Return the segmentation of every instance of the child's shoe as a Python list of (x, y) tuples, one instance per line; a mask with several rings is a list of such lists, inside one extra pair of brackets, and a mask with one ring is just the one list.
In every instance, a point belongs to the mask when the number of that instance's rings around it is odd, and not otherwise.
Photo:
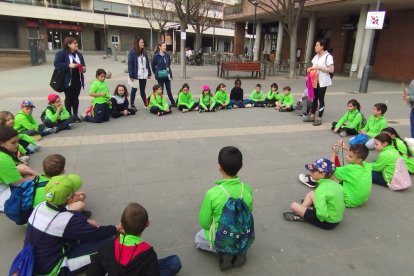
[(310, 188), (316, 188), (317, 186), (316, 180), (315, 182), (310, 175), (300, 174), (299, 176), (299, 180), (304, 184)]
[(301, 121), (303, 122), (315, 122), (315, 119), (310, 116), (307, 116), (306, 118)]
[(303, 218), (293, 212), (285, 212), (284, 211), (283, 216), (287, 221), (296, 221), (303, 222), (304, 220)]
[(209, 112), (215, 112), (217, 110), (214, 108)]
[(221, 271), (224, 271), (229, 269), (233, 266), (232, 262), (233, 258), (233, 255), (222, 253), (218, 253), (219, 259), (219, 266)]
[(57, 133), (59, 129), (58, 127), (53, 127), (52, 131), (54, 132), (52, 133)]
[(247, 260), (246, 255), (234, 255), (233, 258), (233, 267), (239, 267), (243, 266), (246, 262)]
[(237, 105), (233, 105), (233, 109), (236, 109), (240, 107)]
[(31, 137), (36, 141), (40, 141), (42, 138), (42, 136), (38, 134)]
[(184, 113), (188, 112), (188, 109), (184, 109), (183, 108), (182, 113)]
[(86, 116), (86, 113), (82, 113), (84, 114), (81, 114), (81, 120), (85, 120)]
[(342, 131), (338, 134), (342, 137), (346, 137), (347, 135), (346, 131)]
[(280, 107), (279, 112), (285, 112), (288, 111), (284, 108), (281, 108)]
[(247, 104), (246, 103), (245, 108), (249, 108), (253, 107), (253, 105), (249, 103), (250, 104)]
[(135, 105), (136, 104), (131, 104), (131, 109), (135, 111), (137, 111), (137, 109)]
[(27, 150), (32, 153), (34, 152), (38, 152), (41, 148), (41, 146), (37, 144), (30, 144), (27, 146)]
[(320, 126), (322, 124), (321, 119), (315, 119), (312, 125), (315, 126)]
[(205, 110), (201, 108), (197, 111), (200, 113), (206, 112), (205, 111)]

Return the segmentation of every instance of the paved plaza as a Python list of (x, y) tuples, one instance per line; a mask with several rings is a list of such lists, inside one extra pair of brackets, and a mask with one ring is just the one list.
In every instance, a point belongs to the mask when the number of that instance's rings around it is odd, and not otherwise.
[[(174, 253), (180, 256), (183, 267), (179, 275), (413, 275), (412, 254), (414, 246), (414, 211), (413, 189), (402, 192), (393, 192), (378, 186), (373, 186), (371, 197), (365, 206), (346, 210), (344, 219), (334, 231), (325, 231), (305, 223), (284, 221), (281, 212), (289, 210), (290, 202), (300, 200), (310, 190), (298, 181), (298, 174), (305, 172), (304, 163), (331, 156), (330, 146), (340, 138), (329, 130), (331, 122), (345, 114), (347, 101), (353, 97), (360, 101), (365, 118), (370, 116), (373, 104), (384, 101), (388, 106), (386, 117), (403, 138), (409, 135), (409, 108), (402, 102), (400, 84), (381, 81), (370, 81), (368, 94), (358, 94), (359, 81), (335, 74), (334, 86), (327, 88), (326, 109), (322, 126), (316, 127), (302, 122), (296, 113), (280, 113), (271, 108), (236, 109), (201, 114), (194, 112), (183, 114), (174, 108), (171, 115), (160, 117), (149, 114), (144, 108), (138, 92), (136, 101), (139, 110), (136, 116), (111, 120), (102, 124), (81, 123), (74, 125), (73, 129), (44, 138), (40, 143), (43, 147), (40, 152), (32, 155), (30, 165), (40, 173), (43, 158), (52, 153), (62, 153), (67, 159), (66, 172), (80, 174), (84, 181), (83, 189), (87, 194), (87, 208), (93, 212), (93, 217), (102, 225), (119, 223), (123, 209), (131, 201), (139, 202), (149, 211), (151, 225), (144, 231), (143, 238), (153, 245), (160, 258)], [(243, 181), (252, 185), (253, 191), (256, 239), (247, 255), (247, 265), (221, 273), (215, 255), (199, 251), (193, 245), (195, 233), (199, 230), (198, 211), (204, 194), (220, 176), (217, 163), (219, 149), (228, 145), (238, 146), (243, 154), (243, 167), (239, 175)], [(46, 103), (47, 94), (52, 92), (48, 85), (53, 69), (53, 56), (48, 55), (49, 63), (36, 67), (30, 67), (0, 72), (0, 109), (17, 113), (21, 99), (32, 99), (36, 106), (34, 114), (38, 120)], [(180, 65), (173, 65), (173, 94), (176, 95), (182, 84), (188, 82), (193, 93), (197, 98), (204, 82), (213, 89), (222, 81), (230, 92), (235, 79), (223, 80), (216, 78), (216, 66), (187, 66), (187, 80), (179, 79)], [(21, 248), (26, 227), (17, 226), (1, 213), (0, 218), (0, 275), (6, 275), (12, 259)], [(127, 83), (126, 64), (103, 58), (99, 55), (85, 54), (87, 69), (85, 91), (82, 92), (80, 110), (85, 110), (90, 103), (87, 91), (97, 68), (101, 67), (112, 72), (112, 77), (109, 81), (111, 93), (117, 83)], [(282, 74), (261, 80), (242, 78), (242, 85), (246, 95), (260, 82), (266, 92), (272, 82), (277, 82), (280, 90), (286, 85), (291, 86), (296, 100), (301, 95), (305, 85), (305, 77), (289, 80)], [(368, 161), (375, 160), (377, 154), (371, 150)], [(152, 78), (147, 85), (148, 92), (156, 82)]]

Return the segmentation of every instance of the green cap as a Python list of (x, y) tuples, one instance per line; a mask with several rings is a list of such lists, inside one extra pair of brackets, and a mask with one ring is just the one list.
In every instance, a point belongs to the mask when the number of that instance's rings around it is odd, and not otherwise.
[(62, 175), (56, 176), (51, 178), (49, 182), (45, 187), (46, 200), (52, 204), (59, 206), (65, 204), (70, 196), (74, 194), (82, 185), (82, 181), (78, 174), (72, 174), (70, 175)]

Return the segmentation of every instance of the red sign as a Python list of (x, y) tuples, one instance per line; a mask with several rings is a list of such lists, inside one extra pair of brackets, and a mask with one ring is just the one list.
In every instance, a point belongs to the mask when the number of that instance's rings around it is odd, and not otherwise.
[(27, 27), (38, 28), (39, 26), (39, 22), (37, 21), (26, 21), (26, 23)]
[(76, 25), (66, 24), (54, 23), (46, 22), (45, 25), (47, 29), (62, 29), (69, 30), (82, 31), (82, 26)]

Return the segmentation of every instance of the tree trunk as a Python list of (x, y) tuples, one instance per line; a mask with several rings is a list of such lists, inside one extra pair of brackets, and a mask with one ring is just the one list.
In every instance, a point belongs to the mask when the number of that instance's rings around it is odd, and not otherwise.
[(297, 27), (298, 26), (294, 27), (292, 33), (288, 35), (290, 35), (290, 62), (289, 75), (289, 79), (293, 79), (295, 77), (296, 69), (296, 59), (297, 41)]
[(181, 38), (181, 33), (186, 32), (186, 27), (187, 23), (183, 20), (180, 20), (180, 26), (181, 30), (180, 37), (180, 44), (181, 62), (181, 78), (186, 78), (186, 61), (185, 52), (186, 44), (186, 40)]
[(196, 32), (195, 45), (193, 50), (197, 51), (201, 48), (202, 44), (202, 34), (200, 29), (202, 28), (199, 25), (195, 30)]

